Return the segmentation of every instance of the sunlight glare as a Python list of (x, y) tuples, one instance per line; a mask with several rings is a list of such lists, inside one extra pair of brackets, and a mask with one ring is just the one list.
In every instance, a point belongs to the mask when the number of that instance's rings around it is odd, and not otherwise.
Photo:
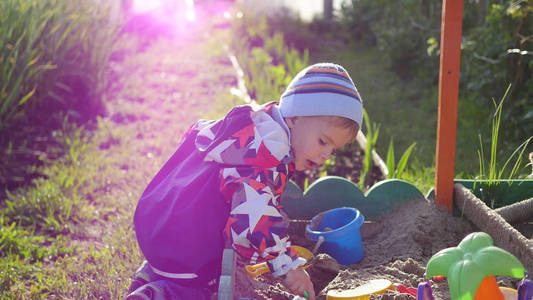
[(196, 15), (194, 5), (194, 1), (192, 0), (186, 0), (186, 17), (187, 21), (192, 22), (196, 20)]
[(161, 6), (162, 4), (161, 0), (135, 0), (134, 2), (133, 11), (136, 13), (144, 13), (155, 9)]

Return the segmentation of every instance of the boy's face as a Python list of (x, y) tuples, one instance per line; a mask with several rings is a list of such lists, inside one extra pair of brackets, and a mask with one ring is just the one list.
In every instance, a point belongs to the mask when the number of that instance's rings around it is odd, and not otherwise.
[(349, 129), (334, 125), (327, 121), (328, 117), (320, 116), (314, 116), (312, 117), (297, 117), (287, 118), (286, 121), (291, 133), (291, 146), (295, 156), (295, 169), (300, 171), (318, 166), (324, 163), (331, 155), (334, 150), (342, 147), (353, 139)]

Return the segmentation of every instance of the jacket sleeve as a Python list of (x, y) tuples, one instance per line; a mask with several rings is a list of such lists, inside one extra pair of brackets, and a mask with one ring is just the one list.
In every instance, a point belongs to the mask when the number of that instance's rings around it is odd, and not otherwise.
[(287, 231), (289, 221), (280, 204), (283, 189), (285, 185), (286, 177), (282, 172), (257, 168), (233, 168), (223, 170), (221, 189), (225, 198), (232, 201), (232, 207), (226, 228), (226, 236), (231, 239), (234, 249), (242, 256), (248, 259), (253, 263), (266, 260), (275, 276), (283, 275), (289, 270), (305, 263), (304, 258), (299, 258), (297, 254), (290, 246)]
[(289, 220), (282, 208), (281, 203), (282, 194), (288, 177), (289, 165), (280, 161), (285, 161), (290, 150), (287, 133), (282, 127), (264, 112), (251, 112), (252, 122), (234, 133), (230, 138), (219, 142), (217, 146), (207, 153), (205, 160), (211, 160), (225, 165), (220, 172), (220, 190), (225, 200), (232, 203), (232, 207), (225, 230), (226, 237), (232, 241), (233, 248), (243, 257), (254, 263), (266, 260), (274, 276), (279, 276), (305, 263), (305, 259), (298, 257), (297, 253), (290, 247), (287, 231)]

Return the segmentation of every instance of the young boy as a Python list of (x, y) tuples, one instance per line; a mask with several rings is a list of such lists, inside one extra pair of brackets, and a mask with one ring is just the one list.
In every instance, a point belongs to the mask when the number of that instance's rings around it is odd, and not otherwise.
[(221, 120), (202, 120), (193, 125), (183, 138), (177, 150), (149, 184), (139, 200), (134, 217), (134, 224), (139, 245), (146, 260), (137, 273), (126, 299), (208, 299), (217, 288), (216, 280), (220, 275), (222, 253), (225, 239), (230, 239), (235, 251), (251, 265), (265, 260), (275, 276), (285, 275), (284, 283), (292, 293), (300, 295), (306, 290), (312, 300), (315, 296), (309, 276), (302, 267), (305, 262), (290, 246), (287, 234), (288, 218), (283, 209), (282, 195), (286, 183), (293, 172), (318, 166), (328, 159), (334, 150), (353, 140), (362, 124), (362, 101), (350, 77), (343, 67), (329, 63), (320, 63), (305, 68), (291, 82), (278, 103), (272, 102), (257, 108), (247, 105), (235, 107)]

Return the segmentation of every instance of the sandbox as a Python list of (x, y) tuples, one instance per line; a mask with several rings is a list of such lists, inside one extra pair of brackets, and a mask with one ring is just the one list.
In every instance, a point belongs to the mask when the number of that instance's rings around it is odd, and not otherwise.
[[(304, 237), (305, 228), (314, 213), (351, 201), (365, 215), (365, 223), (360, 227), (364, 250), (364, 256), (358, 263), (347, 266), (340, 265), (330, 256), (319, 251), (311, 266), (307, 269), (312, 279), (318, 299), (325, 299), (328, 290), (346, 290), (360, 286), (374, 279), (386, 279), (406, 287), (415, 287), (424, 280), (425, 266), (433, 254), (445, 248), (454, 247), (468, 234), (477, 231), (484, 231), (493, 237), (495, 245), (511, 252), (522, 261), (527, 270), (531, 270), (533, 261), (531, 254), (533, 250), (531, 242), (490, 209), (481, 209), (468, 190), (460, 185), (455, 186), (456, 200), (464, 210), (463, 214), (455, 216), (439, 207), (433, 200), (429, 200), (405, 182), (395, 180), (383, 182), (382, 187), (369, 190), (364, 196), (361, 192), (354, 198), (352, 188), (340, 178), (333, 178), (321, 183), (322, 189), (298, 195), (298, 190), (289, 191), (286, 196), (287, 208), (291, 221), (289, 228), (290, 239), (293, 245), (301, 246), (312, 250), (316, 243)], [(290, 294), (284, 287), (281, 280), (267, 273), (253, 279), (247, 276), (244, 270), (245, 265), (237, 259), (234, 279), (235, 285), (234, 298), (271, 299), (293, 299), (294, 295)], [(432, 280), (434, 299), (450, 299), (447, 280), (438, 281)], [(327, 205), (322, 202), (314, 211), (308, 206), (314, 206), (316, 199), (328, 193), (327, 184), (335, 187), (336, 199)], [(379, 295), (372, 295), (370, 299), (415, 299), (410, 295), (391, 290)], [(500, 286), (516, 288), (518, 280), (507, 277), (496, 277)], [(398, 199), (391, 199), (386, 191), (391, 188)], [(502, 226), (493, 226), (494, 222), (499, 223), (504, 222)], [(341, 199), (343, 194), (352, 199)], [(482, 215), (481, 219), (473, 215)], [(305, 205), (309, 210), (302, 209)]]

